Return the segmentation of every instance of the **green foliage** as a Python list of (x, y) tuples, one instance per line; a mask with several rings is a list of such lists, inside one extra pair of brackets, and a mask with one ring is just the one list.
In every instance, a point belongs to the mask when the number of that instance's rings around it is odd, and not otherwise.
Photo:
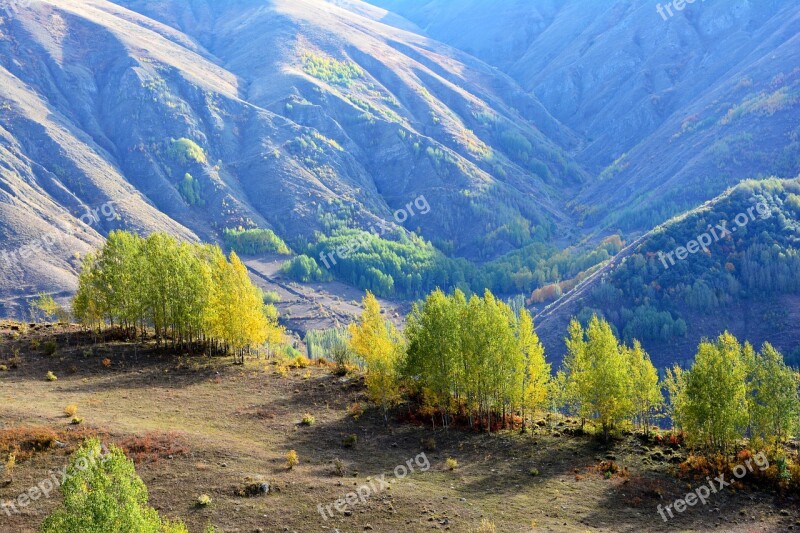
[(364, 71), (357, 65), (349, 61), (339, 61), (333, 58), (311, 53), (305, 53), (302, 58), (304, 71), (308, 74), (316, 78), (331, 84), (347, 87), (350, 87), (354, 81), (364, 76)]
[(233, 229), (228, 228), (224, 230), (224, 241), (226, 246), (239, 254), (250, 255), (255, 255), (269, 253), (276, 253), (288, 256), (291, 252), (287, 245), (271, 229), (245, 229), (240, 227)]
[(217, 246), (182, 243), (165, 234), (155, 233), (144, 239), (128, 232), (114, 231), (109, 236), (103, 248), (85, 258), (79, 280), (79, 286), (73, 301), (73, 310), (77, 319), (87, 327), (97, 328), (109, 323), (133, 334), (153, 328), (158, 339), (172, 339), (173, 344), (193, 344), (224, 351), (242, 354), (246, 348), (266, 343), (277, 344), (282, 337), (282, 330), (277, 324), (277, 314), (273, 308), (264, 305), (263, 294), (249, 279), (246, 268), (233, 252), (228, 261)]
[(798, 382), (792, 369), (787, 366), (781, 354), (770, 343), (765, 343), (758, 354), (753, 354), (749, 364), (749, 370), (747, 382), (748, 394), (748, 405), (751, 428), (750, 434), (765, 441), (774, 441), (776, 446), (800, 431), (800, 397), (798, 397)]
[(356, 363), (356, 355), (350, 351), (350, 335), (346, 327), (321, 330), (314, 330), (308, 331), (305, 338), (305, 342), (309, 359), (314, 360), (324, 358), (331, 360), (336, 363), (340, 371), (346, 371), (347, 368)]
[(746, 376), (748, 372), (745, 353), (753, 349), (747, 344), (744, 348), (730, 333), (724, 333), (714, 343), (706, 341), (700, 344), (693, 366), (684, 377), (685, 383), (678, 401), (676, 413), (692, 444), (710, 450), (724, 452), (729, 451), (736, 441), (744, 437), (748, 421)]
[(530, 315), (525, 310), (518, 317), (510, 307), (497, 299), (488, 291), (482, 297), (474, 296), (468, 300), (459, 290), (449, 297), (438, 289), (430, 294), (423, 304), (414, 306), (406, 327), (408, 350), (402, 373), (413, 389), (426, 403), (425, 407), (441, 413), (443, 425), (448, 425), (452, 411), (459, 405), (465, 406), (472, 420), (485, 421), (487, 428), (492, 429), (492, 418), (506, 424), (501, 413), (519, 411), (530, 413), (546, 405), (550, 368), (544, 358), (544, 351), (534, 331)]
[(74, 455), (61, 487), (63, 506), (46, 518), (40, 529), (41, 533), (104, 533), (112, 531), (125, 531), (147, 533), (188, 533), (188, 529), (180, 522), (169, 522), (161, 519), (156, 511), (148, 505), (148, 493), (146, 487), (135, 471), (133, 462), (126, 458), (121, 450), (113, 446), (104, 454), (98, 440), (90, 439), (85, 442)]
[(178, 191), (189, 206), (204, 206), (205, 202), (202, 197), (201, 187), (199, 182), (193, 178), (191, 174), (186, 173), (182, 181), (178, 185)]
[[(576, 407), (576, 411), (581, 417), (595, 420), (602, 428), (604, 436), (608, 437), (611, 431), (636, 414), (635, 391), (641, 384), (634, 381), (635, 377), (640, 379), (648, 374), (644, 370), (649, 360), (638, 345), (632, 350), (620, 345), (609, 324), (595, 316), (590, 321), (585, 331), (576, 320), (571, 323), (566, 341), (568, 350), (564, 363), (568, 403)], [(642, 368), (641, 372), (631, 372), (637, 368)], [(648, 404), (643, 411), (649, 411)]]
[(329, 276), (326, 272), (322, 270), (314, 259), (306, 255), (300, 255), (286, 262), (282, 268), (283, 273), (292, 279), (303, 283), (329, 281)]
[(466, 261), (449, 259), (435, 249), (433, 245), (414, 235), (403, 234), (396, 240), (388, 240), (368, 232), (351, 229), (340, 229), (329, 237), (321, 237), (317, 243), (309, 247), (309, 255), (324, 257), (330, 267), (330, 271), (339, 278), (362, 289), (368, 290), (381, 297), (397, 296), (411, 298), (422, 296), (428, 291), (438, 286), (462, 286), (467, 284), (467, 273), (473, 269)]
[(207, 164), (207, 157), (205, 151), (195, 142), (187, 138), (181, 138), (176, 140), (172, 140), (167, 152), (174, 161), (183, 166), (193, 163), (200, 164)]
[[(625, 339), (658, 340), (665, 341), (686, 335), (688, 312), (709, 314), (742, 298), (766, 298), (775, 294), (796, 294), (800, 292), (800, 220), (795, 205), (795, 196), (800, 195), (800, 180), (770, 180), (743, 182), (714, 202), (658, 229), (595, 290), (587, 306), (596, 308), (622, 332)], [(707, 253), (701, 251), (673, 264), (659, 255), (669, 253), (723, 223), (731, 228), (737, 215), (748, 213), (749, 224), (709, 245)], [(754, 210), (758, 204), (766, 215)]]

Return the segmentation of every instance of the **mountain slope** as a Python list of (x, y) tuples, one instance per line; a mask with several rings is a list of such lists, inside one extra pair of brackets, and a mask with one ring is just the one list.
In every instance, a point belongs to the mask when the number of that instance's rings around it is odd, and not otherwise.
[[(411, 32), (383, 25), (384, 13), (366, 4), (354, 3), (347, 10), (321, 1), (281, 2), (127, 2), (129, 8), (102, 0), (79, 2), (52, 0), (14, 8), (0, 22), (0, 117), (3, 203), (0, 216), (5, 251), (14, 252), (53, 230), (59, 237), (58, 251), (37, 250), (29, 269), (22, 264), (2, 273), (0, 292), (17, 297), (43, 289), (60, 292), (73, 286), (78, 262), (75, 252), (84, 252), (111, 229), (164, 230), (191, 238), (217, 240), (225, 227), (272, 228), (293, 243), (342, 224), (366, 227), (392, 219), (393, 212), (423, 194), (431, 205), (431, 214), (405, 224), (446, 249), (470, 257), (492, 257), (536, 240), (546, 241), (573, 223), (565, 211), (566, 191), (586, 180), (587, 175), (565, 152), (579, 141), (513, 80), (473, 58)], [(93, 224), (82, 233), (67, 235), (58, 220), (104, 206), (110, 199), (119, 202), (119, 216)]]
[(613, 323), (624, 338), (641, 340), (661, 366), (691, 357), (701, 338), (715, 336), (726, 329), (756, 345), (768, 340), (784, 351), (795, 364), (800, 363), (800, 336), (794, 326), (800, 315), (800, 183), (799, 179), (747, 181), (710, 202), (657, 228), (626, 248), (612, 263), (546, 309), (537, 317), (538, 328), (552, 355), (564, 354), (563, 335), (570, 318), (576, 316), (585, 321), (592, 313), (602, 314)]
[(791, 179), (800, 173), (797, 119), (800, 114), (800, 13), (795, 2), (780, 0), (767, 2), (711, 0), (689, 6), (664, 20), (651, 1), (588, 2), (583, 0), (556, 0), (536, 3), (504, 2), (502, 7), (486, 11), (483, 2), (376, 0), (376, 4), (392, 9), (412, 20), (432, 37), (468, 51), (503, 70), (540, 99), (551, 113), (585, 139), (576, 157), (598, 179), (590, 182), (572, 204), (575, 215), (601, 230), (620, 227), (626, 231), (643, 231), (718, 194), (748, 177), (776, 175)]

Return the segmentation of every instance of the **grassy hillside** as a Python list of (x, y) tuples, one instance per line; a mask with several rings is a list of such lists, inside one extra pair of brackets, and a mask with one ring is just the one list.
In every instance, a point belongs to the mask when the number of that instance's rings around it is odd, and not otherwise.
[[(794, 325), (799, 291), (800, 261), (798, 257), (800, 241), (800, 180), (747, 181), (701, 207), (666, 223), (648, 234), (615, 266), (587, 287), (579, 286), (574, 290), (583, 292), (583, 298), (571, 300), (569, 293), (564, 298), (564, 304), (556, 303), (543, 326), (547, 329), (564, 322), (570, 314), (586, 319), (595, 311), (613, 321), (622, 337), (640, 339), (659, 361), (684, 360), (690, 357), (701, 337), (713, 336), (727, 329), (757, 345), (767, 340), (780, 347), (795, 366), (800, 363), (796, 349), (800, 341)], [(563, 345), (556, 333), (548, 339), (554, 353), (562, 353)]]
[[(628, 435), (607, 445), (580, 434), (578, 419), (557, 419), (549, 426), (545, 420), (528, 434), (505, 432), (489, 435), (460, 431), (432, 431), (427, 423), (392, 419), (386, 429), (379, 411), (366, 408), (363, 380), (353, 376), (336, 376), (326, 366), (291, 368), (276, 360), (249, 360), (246, 366), (231, 365), (223, 360), (161, 354), (152, 347), (109, 341), (93, 342), (91, 336), (49, 328), (37, 331), (6, 322), (0, 329), (2, 364), (13, 363), (9, 371), (0, 371), (0, 397), (5, 405), (0, 426), (0, 456), (19, 446), (17, 467), (13, 483), (0, 487), (0, 502), (5, 502), (59, 470), (82, 439), (92, 434), (124, 448), (149, 490), (150, 502), (162, 516), (184, 519), (193, 533), (211, 524), (223, 531), (399, 531), (479, 531), (484, 520), (504, 532), (585, 530), (600, 531), (705, 531), (715, 527), (737, 532), (786, 529), (800, 519), (791, 502), (778, 495), (747, 488), (721, 491), (708, 506), (692, 507), (666, 524), (657, 513), (657, 505), (685, 496), (687, 480), (679, 480), (671, 473), (687, 452), (667, 444)], [(20, 514), (2, 515), (0, 531), (31, 533), (60, 502), (58, 494), (31, 502)], [(325, 520), (319, 509), (380, 478), (389, 486)], [(400, 479), (393, 474), (396, 468), (409, 462), (426, 467)], [(269, 483), (269, 494), (240, 493), (249, 486)], [(296, 449), (301, 464), (287, 470), (285, 455)], [(64, 410), (73, 405), (83, 422), (75, 426)], [(204, 508), (196, 504), (200, 495), (208, 495), (213, 502)], [(45, 346), (55, 340), (55, 354), (45, 355)], [(300, 423), (306, 413), (315, 417), (311, 426)], [(58, 381), (45, 380), (48, 370), (56, 374)], [(451, 458), (458, 462), (452, 471), (445, 462)], [(618, 473), (606, 474), (612, 464)]]
[(589, 2), (581, 0), (530, 2), (511, 1), (487, 11), (484, 2), (377, 0), (373, 2), (405, 16), (432, 37), (464, 50), (503, 70), (543, 103), (550, 113), (582, 137), (576, 157), (594, 176), (571, 204), (573, 214), (588, 227), (644, 231), (715, 196), (744, 179), (756, 176), (795, 177), (800, 171), (797, 140), (798, 84), (800, 15), (794, 2), (784, 0), (765, 3), (710, 0), (687, 7), (665, 21), (650, 1)]

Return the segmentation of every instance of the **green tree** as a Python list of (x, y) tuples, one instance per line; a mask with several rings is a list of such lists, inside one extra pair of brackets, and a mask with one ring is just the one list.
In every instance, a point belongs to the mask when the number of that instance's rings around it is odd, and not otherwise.
[(649, 356), (638, 341), (634, 341), (633, 348), (623, 347), (622, 349), (629, 361), (631, 376), (631, 397), (635, 419), (640, 428), (644, 428), (648, 435), (655, 413), (663, 406), (664, 400), (661, 390), (658, 373), (651, 361)]
[(686, 429), (689, 442), (695, 446), (711, 451), (728, 452), (737, 440), (743, 438), (748, 421), (746, 376), (748, 370), (743, 355), (743, 348), (734, 336), (726, 332), (714, 342), (705, 341), (701, 343), (691, 369), (685, 376), (685, 386), (680, 392), (678, 403), (680, 407), (680, 420)]
[(585, 418), (591, 418), (602, 428), (603, 436), (607, 440), (611, 432), (622, 422), (631, 418), (634, 412), (632, 397), (632, 389), (633, 385), (629, 360), (608, 323), (594, 315), (585, 332), (575, 321), (570, 327), (570, 335), (567, 339), (569, 355), (565, 366), (568, 377), (568, 394), (570, 401), (577, 405), (579, 414)]
[(451, 298), (440, 290), (436, 290), (427, 297), (423, 305), (414, 305), (407, 320), (406, 331), (408, 346), (403, 372), (430, 404), (442, 413), (442, 423), (445, 428), (449, 425), (449, 415), (454, 396), (459, 393), (459, 386), (462, 380), (461, 347), (461, 319), (465, 313), (466, 301), (464, 294), (457, 290)]
[(687, 399), (684, 391), (686, 384), (686, 374), (680, 366), (676, 364), (673, 368), (667, 368), (665, 372), (665, 377), (661, 384), (662, 390), (666, 392), (668, 400), (665, 404), (666, 415), (671, 418), (673, 429), (677, 428), (682, 431), (684, 427), (683, 420), (686, 406), (682, 403)]
[(161, 519), (155, 509), (148, 506), (148, 493), (145, 485), (136, 473), (133, 464), (120, 449), (113, 447), (104, 454), (98, 439), (88, 439), (75, 454), (60, 489), (63, 495), (63, 506), (46, 518), (40, 529), (41, 533), (102, 533), (113, 532), (162, 533), (188, 533), (188, 529), (180, 522), (170, 522)]
[(773, 442), (777, 448), (797, 431), (800, 418), (800, 401), (794, 373), (785, 363), (782, 355), (770, 343), (765, 343), (760, 352), (753, 359), (748, 378), (748, 402), (751, 425), (751, 436), (759, 437), (768, 442)]

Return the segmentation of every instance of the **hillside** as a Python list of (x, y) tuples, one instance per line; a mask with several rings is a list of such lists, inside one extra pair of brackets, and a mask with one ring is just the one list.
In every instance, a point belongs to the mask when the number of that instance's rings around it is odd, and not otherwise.
[(375, 4), (397, 11), (418, 25), (426, 34), (468, 52), (507, 73), (582, 139), (575, 158), (597, 179), (591, 180), (571, 204), (572, 212), (589, 227), (644, 231), (723, 192), (743, 179), (774, 175), (789, 179), (799, 174), (797, 120), (800, 109), (800, 16), (793, 1), (768, 2), (712, 0), (687, 7), (664, 20), (653, 3), (643, 0), (606, 2), (563, 0), (537, 2), (535, 8), (522, 1), (503, 2), (502, 8), (486, 10), (480, 0), (407, 2), (402, 0), (374, 0)]
[[(786, 180), (747, 181), (712, 201), (653, 230), (628, 248), (611, 264), (540, 314), (538, 326), (552, 355), (564, 353), (563, 334), (570, 317), (577, 316), (584, 320), (595, 312), (609, 319), (625, 339), (640, 339), (661, 366), (676, 362), (689, 362), (701, 338), (715, 336), (727, 330), (757, 346), (767, 341), (784, 351), (793, 365), (800, 363), (797, 350), (800, 338), (794, 326), (798, 317), (800, 266), (800, 179)], [(689, 253), (692, 241), (696, 253)]]
[[(56, 220), (99, 207), (110, 199), (120, 202), (119, 219), (94, 226), (83, 244), (97, 244), (99, 236), (118, 226), (142, 230), (163, 229), (192, 238), (218, 240), (223, 229), (240, 226), (275, 230), (292, 245), (313, 238), (314, 232), (352, 225), (368, 228), (382, 220), (396, 228), (392, 213), (422, 195), (430, 202), (431, 214), (402, 222), (448, 252), (469, 257), (493, 257), (534, 241), (547, 241), (574, 226), (565, 211), (566, 193), (589, 177), (566, 153), (579, 140), (511, 79), (476, 59), (411, 32), (384, 25), (367, 5), (349, 11), (320, 1), (276, 2), (268, 7), (256, 2), (127, 3), (136, 12), (103, 0), (76, 3), (53, 0), (15, 8), (0, 25), (0, 56), (5, 198), (1, 223), (7, 250), (24, 246), (29, 238), (17, 225), (22, 208), (34, 214), (26, 229), (63, 234)], [(68, 243), (56, 254), (36, 253), (42, 267), (2, 278), (5, 296), (43, 289), (60, 292), (73, 286), (77, 265), (64, 250), (85, 251), (87, 247)]]
[[(689, 212), (746, 179), (791, 178), (800, 174), (797, 116), (800, 109), (800, 12), (788, 0), (764, 4), (710, 0), (665, 20), (644, 0), (607, 4), (565, 0), (529, 3), (513, 1), (487, 11), (483, 2), (277, 0), (267, 3), (257, 1), (51, 0), (16, 5), (3, 13), (0, 29), (0, 229), (3, 267), (0, 271), (0, 311), (7, 316), (26, 317), (27, 298), (43, 290), (66, 300), (74, 291), (81, 258), (113, 229), (163, 230), (189, 240), (227, 243), (226, 230), (241, 227), (286, 243), (293, 255), (274, 258), (270, 247), (245, 250), (250, 265), (268, 265), (268, 281), (251, 270), (255, 280), (287, 297), (280, 310), (300, 314), (284, 320), (296, 330), (335, 325), (351, 313), (357, 290), (370, 289), (400, 310), (437, 287), (482, 293), (486, 287), (506, 298), (547, 294), (531, 301), (541, 308), (588, 277), (594, 285), (610, 268), (596, 272), (620, 250), (671, 217)], [(638, 326), (629, 331), (651, 344), (682, 339), (684, 352), (702, 335), (715, 335), (725, 322), (708, 321), (676, 302), (655, 301), (636, 286), (620, 286), (625, 312), (655, 308), (670, 331), (662, 335)], [(748, 306), (753, 313), (730, 317), (731, 327), (760, 339), (773, 338), (789, 353), (797, 341), (773, 320), (757, 321), (760, 329), (750, 332), (752, 317), (792, 314), (791, 295)], [(572, 315), (600, 306), (572, 296)], [(609, 315), (622, 331), (637, 317)], [(562, 341), (554, 335), (547, 346), (557, 356)], [(329, 255), (354, 246), (347, 260)], [(779, 239), (776, 245), (791, 253), (791, 244)]]
[[(5, 406), (0, 424), (0, 455), (17, 446), (21, 447), (13, 484), (0, 487), (0, 502), (14, 501), (22, 487), (33, 486), (64, 466), (69, 455), (86, 436), (99, 435), (105, 443), (120, 445), (136, 463), (136, 470), (147, 485), (151, 503), (163, 516), (185, 519), (191, 533), (202, 532), (211, 523), (220, 531), (333, 531), (477, 531), (484, 519), (504, 533), (536, 531), (707, 531), (714, 528), (735, 532), (786, 530), (800, 520), (793, 498), (754, 488), (720, 491), (708, 505), (689, 509), (666, 525), (657, 514), (656, 506), (685, 495), (687, 482), (672, 476), (673, 466), (687, 455), (653, 438), (627, 435), (607, 445), (580, 433), (578, 419), (558, 418), (550, 428), (545, 421), (529, 432), (474, 433), (455, 429), (433, 431), (428, 423), (392, 420), (390, 429), (384, 427), (380, 414), (370, 408), (358, 417), (358, 406), (366, 407), (363, 379), (356, 376), (336, 376), (323, 364), (298, 369), (279, 366), (280, 360), (249, 359), (243, 367), (218, 358), (175, 357), (146, 346), (114, 341), (94, 343), (88, 335), (60, 330), (29, 330), (7, 322), (0, 327), (0, 353), (22, 352), (9, 372), (0, 372), (0, 398)], [(55, 493), (32, 502), (19, 513), (0, 516), (0, 532), (32, 533), (62, 499)], [(321, 513), (350, 492), (369, 485), (378, 488), (344, 510), (323, 518)], [(55, 339), (59, 346), (55, 357), (30, 346)], [(285, 467), (286, 451), (297, 450), (301, 463), (290, 470)], [(63, 412), (66, 405), (74, 405), (83, 422), (75, 426)], [(397, 478), (394, 470), (410, 461), (415, 473)], [(239, 492), (267, 482), (268, 494)], [(207, 508), (196, 505), (201, 493), (213, 499)], [(622, 469), (615, 475), (603, 475), (610, 463)], [(316, 419), (310, 426), (299, 423), (306, 412)], [(450, 471), (446, 459), (455, 457), (459, 467)], [(60, 378), (52, 383), (43, 378), (51, 370)]]

